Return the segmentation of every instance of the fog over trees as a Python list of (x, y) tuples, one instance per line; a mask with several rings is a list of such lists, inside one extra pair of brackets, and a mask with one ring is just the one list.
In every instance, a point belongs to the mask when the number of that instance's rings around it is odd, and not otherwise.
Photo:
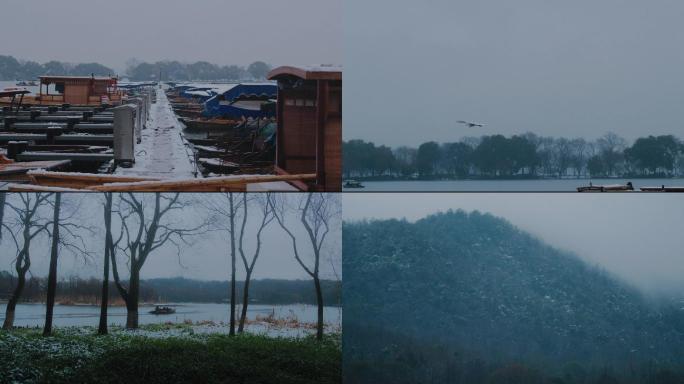
[(0, 81), (33, 80), (45, 75), (56, 76), (114, 76), (125, 77), (133, 81), (156, 81), (160, 79), (167, 81), (215, 81), (264, 80), (272, 66), (262, 61), (255, 61), (247, 66), (233, 65), (219, 65), (204, 61), (190, 62), (182, 62), (175, 60), (167, 60), (150, 63), (132, 59), (128, 61), (126, 69), (122, 74), (109, 67), (98, 63), (66, 63), (53, 60), (42, 64), (34, 61), (18, 59), (11, 56), (0, 55)]

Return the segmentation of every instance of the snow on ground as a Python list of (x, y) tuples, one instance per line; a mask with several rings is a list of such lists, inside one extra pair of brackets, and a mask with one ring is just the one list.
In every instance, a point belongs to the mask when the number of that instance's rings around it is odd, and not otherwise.
[[(229, 324), (217, 323), (207, 322), (209, 323), (198, 323), (185, 327), (172, 327), (168, 329), (159, 329), (157, 330), (144, 328), (135, 330), (119, 329), (113, 332), (116, 334), (141, 336), (153, 338), (182, 337), (190, 337), (217, 334), (229, 334)], [(316, 334), (315, 323), (308, 326), (283, 326), (274, 324), (264, 321), (256, 321), (245, 325), (245, 332), (256, 335), (272, 337), (301, 338)], [(324, 329), (326, 333), (337, 333), (341, 332), (340, 326), (326, 324)]]
[(197, 172), (192, 155), (192, 150), (182, 136), (182, 126), (178, 121), (163, 90), (155, 89), (157, 96), (157, 102), (151, 106), (147, 128), (142, 130), (142, 142), (135, 147), (136, 161), (132, 168), (117, 167), (115, 174), (131, 176), (142, 176), (172, 179), (184, 179), (201, 177), (201, 173)]
[[(143, 325), (138, 329), (128, 329), (113, 325), (109, 329), (109, 334), (115, 336), (138, 336), (152, 338), (196, 338), (201, 339), (207, 336), (217, 334), (229, 335), (229, 325), (222, 322), (217, 323), (209, 321), (192, 323), (148, 325)], [(302, 338), (316, 334), (316, 328), (314, 323), (299, 323), (295, 325), (278, 324), (267, 321), (249, 321), (245, 326), (245, 332), (251, 334), (270, 337), (297, 338)], [(96, 332), (96, 328), (91, 326), (71, 326), (69, 327), (52, 327), (61, 334), (71, 336), (87, 336), (92, 335)], [(341, 333), (341, 325), (325, 323), (324, 330), (325, 334), (332, 334)]]

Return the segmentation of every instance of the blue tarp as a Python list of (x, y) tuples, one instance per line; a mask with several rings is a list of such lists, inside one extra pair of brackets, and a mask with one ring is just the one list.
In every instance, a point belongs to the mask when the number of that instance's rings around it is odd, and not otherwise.
[(241, 98), (252, 96), (260, 97), (263, 99), (273, 99), (277, 98), (277, 92), (278, 88), (276, 83), (241, 83), (222, 93), (208, 99), (204, 104), (204, 115), (208, 117), (229, 117), (233, 118), (250, 117), (254, 118), (273, 117), (273, 113), (264, 111), (255, 107), (258, 103), (252, 103), (251, 108), (247, 108), (245, 104), (240, 102), (234, 103)]
[(184, 87), (179, 93), (180, 96), (185, 98), (192, 99), (198, 99), (202, 101), (206, 101), (217, 94), (213, 87), (190, 87), (186, 88)]

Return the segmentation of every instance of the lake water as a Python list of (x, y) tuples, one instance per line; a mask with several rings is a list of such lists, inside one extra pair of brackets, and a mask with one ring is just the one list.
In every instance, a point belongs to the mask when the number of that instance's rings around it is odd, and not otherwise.
[[(176, 313), (167, 315), (155, 315), (148, 313), (155, 308), (148, 305), (139, 307), (139, 324), (145, 324), (164, 323), (168, 322), (181, 323), (187, 320), (195, 322), (202, 321), (208, 321), (229, 323), (229, 304), (201, 303), (176, 303)], [(55, 305), (53, 324), (58, 327), (75, 326), (98, 326), (100, 306), (82, 305)], [(254, 320), (257, 315), (264, 316), (274, 313), (276, 318), (296, 317), (300, 322), (315, 323), (317, 315), (317, 306), (301, 304), (287, 305), (264, 305), (250, 304), (248, 308), (248, 318)], [(43, 327), (46, 309), (44, 304), (18, 304), (15, 315), (15, 326)], [(110, 307), (108, 311), (108, 324), (124, 326), (126, 321), (126, 307)], [(324, 320), (326, 324), (341, 325), (342, 315), (342, 309), (338, 307), (324, 307)], [(0, 322), (4, 321), (6, 306), (4, 302), (0, 307)]]
[(342, 189), (351, 192), (432, 192), (447, 191), (470, 192), (576, 192), (576, 187), (589, 185), (590, 180), (595, 185), (624, 184), (631, 180), (636, 191), (639, 187), (652, 186), (684, 186), (684, 179), (678, 179), (569, 179), (517, 180), (461, 180), (439, 181), (366, 181), (362, 182), (365, 188), (359, 189)]

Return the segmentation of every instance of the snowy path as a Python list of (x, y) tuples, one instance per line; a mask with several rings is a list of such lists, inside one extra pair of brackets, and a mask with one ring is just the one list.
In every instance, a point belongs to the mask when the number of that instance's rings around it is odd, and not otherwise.
[(142, 176), (165, 178), (195, 178), (198, 174), (191, 155), (191, 149), (187, 147), (181, 133), (182, 127), (178, 121), (163, 90), (155, 89), (157, 96), (157, 102), (151, 106), (150, 117), (146, 128), (142, 132), (142, 143), (135, 146), (136, 161), (132, 168), (117, 167), (115, 174), (119, 175)]

